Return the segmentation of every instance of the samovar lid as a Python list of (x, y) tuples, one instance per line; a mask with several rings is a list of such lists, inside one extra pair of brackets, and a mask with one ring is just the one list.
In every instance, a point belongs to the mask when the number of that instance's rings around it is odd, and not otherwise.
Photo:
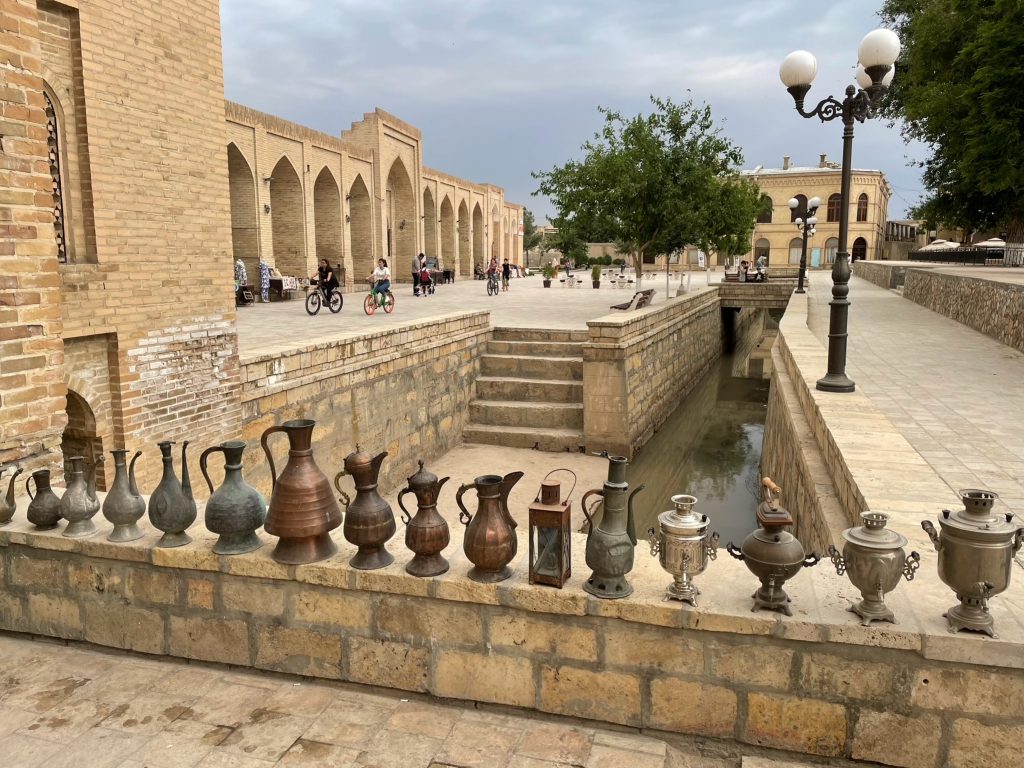
[(660, 513), (658, 519), (662, 531), (678, 535), (702, 535), (707, 529), (710, 524), (709, 518), (705, 515), (697, 513), (694, 508), (698, 500), (693, 496), (685, 494), (678, 494), (671, 497), (674, 509)]
[(908, 542), (904, 536), (886, 527), (890, 518), (888, 514), (880, 512), (865, 511), (860, 514), (862, 525), (844, 530), (842, 535), (845, 540), (862, 547), (881, 550), (895, 550), (904, 547)]
[(976, 489), (963, 489), (957, 492), (964, 505), (963, 509), (952, 512), (943, 509), (940, 525), (999, 539), (1014, 534), (1020, 526), (1013, 522), (1014, 515), (1010, 513), (995, 513), (994, 506), (999, 494), (991, 491)]
[(414, 491), (417, 489), (433, 487), (438, 482), (438, 477), (424, 468), (424, 464), (423, 460), (418, 460), (419, 470), (414, 474), (408, 478), (408, 486)]

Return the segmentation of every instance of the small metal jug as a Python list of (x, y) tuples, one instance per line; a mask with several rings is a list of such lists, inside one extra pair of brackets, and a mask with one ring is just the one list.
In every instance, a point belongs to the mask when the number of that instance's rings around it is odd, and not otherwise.
[[(15, 480), (22, 474), (23, 469), (17, 466), (10, 479), (5, 497), (0, 498), (0, 526), (7, 525), (12, 519), (16, 511), (16, 503), (14, 493)], [(1, 477), (7, 468), (0, 468), (0, 475)]]
[(174, 471), (172, 452), (173, 441), (162, 441), (158, 444), (163, 464), (163, 472), (160, 483), (150, 496), (148, 507), (148, 514), (151, 524), (164, 534), (156, 544), (157, 547), (170, 548), (182, 546), (191, 542), (191, 537), (185, 532), (197, 518), (197, 506), (192, 493), (187, 457), (187, 447), (190, 441), (183, 441), (181, 453), (182, 475), (180, 482)]
[(106, 540), (113, 542), (129, 542), (140, 538), (145, 534), (137, 523), (146, 514), (146, 503), (137, 488), (135, 476), (135, 465), (142, 452), (138, 450), (131, 459), (130, 466), (126, 465), (127, 449), (117, 449), (110, 452), (114, 456), (115, 470), (114, 482), (102, 505), (102, 514), (114, 527)]
[(358, 444), (355, 451), (344, 458), (344, 468), (335, 477), (335, 486), (344, 497), (339, 481), (343, 476), (352, 475), (357, 495), (349, 504), (346, 496), (343, 502), (346, 509), (343, 531), (346, 540), (358, 547), (358, 551), (349, 562), (352, 567), (364, 570), (380, 569), (391, 564), (395, 559), (384, 545), (396, 534), (397, 526), (391, 506), (378, 492), (378, 478), (383, 461), (388, 455), (387, 450), (371, 457), (369, 453), (360, 451)]
[[(517, 470), (502, 477), (498, 475), (486, 475), (477, 477), (472, 483), (463, 484), (456, 493), (456, 501), (461, 511), (458, 519), (466, 526), (463, 548), (466, 556), (474, 565), (468, 573), (469, 578), (475, 581), (487, 583), (499, 582), (509, 578), (512, 573), (509, 565), (516, 555), (518, 544), (515, 529), (517, 524), (507, 508), (508, 496), (514, 486), (525, 474)], [(466, 491), (473, 488), (477, 491), (478, 505), (476, 515), (471, 514), (463, 504), (462, 497)]]
[[(265, 522), (267, 507), (261, 494), (244, 480), (242, 474), (242, 458), (246, 445), (243, 441), (233, 440), (207, 449), (200, 455), (200, 468), (211, 494), (205, 508), (204, 522), (208, 530), (220, 536), (212, 548), (215, 553), (225, 555), (240, 554), (258, 549), (263, 543), (255, 532)], [(215, 491), (207, 467), (207, 460), (210, 453), (223, 452), (225, 474), (223, 484)]]
[[(624, 477), (628, 459), (620, 456), (610, 456), (606, 451), (594, 454), (609, 460), (608, 478), (601, 489), (593, 489), (584, 494), (581, 501), (583, 512), (589, 524), (585, 552), (586, 563), (593, 573), (583, 585), (585, 591), (599, 598), (610, 599), (624, 598), (632, 593), (633, 587), (624, 577), (633, 569), (635, 548), (637, 541), (634, 524), (633, 501), (636, 495), (645, 488), (639, 485), (626, 499), (629, 486)], [(603, 496), (604, 506), (601, 522), (595, 525), (587, 506), (587, 499), (593, 495)]]
[(661, 566), (675, 579), (667, 589), (665, 598), (686, 602), (697, 607), (696, 597), (701, 593), (692, 578), (703, 573), (709, 561), (717, 558), (718, 532), (709, 533), (710, 521), (706, 514), (698, 514), (693, 510), (698, 500), (694, 496), (681, 494), (670, 497), (675, 509), (663, 512), (658, 516), (659, 528), (648, 528), (648, 537), (652, 555), (658, 555)]
[[(436, 475), (424, 469), (424, 462), (420, 459), (418, 472), (408, 478), (408, 485), (398, 495), (397, 502), (402, 511), (402, 520), (406, 524), (405, 545), (416, 554), (406, 567), (406, 572), (414, 576), (429, 577), (444, 573), (450, 568), (447, 560), (440, 554), (450, 541), (449, 525), (438, 512), (437, 503), (441, 488), (450, 478), (446, 477), (439, 480)], [(407, 493), (415, 493), (418, 508), (414, 518), (403, 505), (402, 498)]]
[(85, 477), (84, 463), (86, 458), (80, 456), (69, 457), (71, 479), (60, 501), (60, 516), (69, 522), (61, 534), (66, 537), (79, 538), (91, 536), (98, 530), (92, 519), (100, 507), (94, 488), (90, 491), (90, 486)]
[[(25, 481), (26, 491), (31, 499), (27, 512), (27, 520), (40, 530), (45, 530), (55, 528), (60, 520), (60, 499), (51, 488), (51, 473), (49, 469), (41, 469), (33, 472)], [(31, 483), (35, 483), (36, 493), (32, 494)]]

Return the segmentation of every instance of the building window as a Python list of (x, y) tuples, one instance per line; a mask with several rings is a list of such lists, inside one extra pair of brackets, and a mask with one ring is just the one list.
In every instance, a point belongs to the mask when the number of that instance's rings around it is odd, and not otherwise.
[(799, 202), (795, 209), (791, 209), (791, 222), (795, 222), (798, 217), (802, 219), (806, 217), (807, 205), (808, 200), (806, 196), (799, 194), (794, 197)]
[(761, 238), (756, 241), (754, 249), (754, 255), (755, 261), (762, 256), (764, 257), (766, 262), (769, 260), (770, 254), (770, 243), (766, 238)]
[(824, 258), (826, 264), (834, 264), (838, 250), (838, 239), (833, 237), (826, 240), (824, 248)]
[(61, 169), (61, 139), (56, 110), (49, 94), (44, 90), (45, 108), (47, 120), (49, 169), (51, 174), (55, 240), (57, 244), (58, 259), (59, 263), (67, 263), (68, 258), (65, 222), (65, 208)]
[(827, 202), (827, 222), (838, 222), (840, 217), (841, 207), (841, 195), (833, 193), (835, 194), (830, 195)]
[(760, 210), (756, 219), (756, 223), (772, 223), (773, 207), (773, 203), (772, 198), (766, 195), (762, 195), (760, 199)]
[(802, 238), (794, 238), (790, 241), (789, 248), (789, 264), (799, 264), (801, 258), (803, 241)]
[(858, 198), (856, 220), (858, 222), (866, 222), (868, 219), (868, 197), (866, 193), (862, 193)]
[(867, 255), (867, 243), (865, 239), (861, 237), (858, 237), (853, 244), (852, 255), (852, 261), (865, 260)]

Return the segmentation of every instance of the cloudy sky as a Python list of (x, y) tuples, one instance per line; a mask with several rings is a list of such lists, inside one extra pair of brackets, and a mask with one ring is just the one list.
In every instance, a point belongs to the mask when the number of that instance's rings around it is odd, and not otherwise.
[[(840, 94), (851, 80), (857, 45), (864, 34), (877, 25), (878, 0), (847, 0), (809, 5), (791, 0), (720, 0), (710, 3), (687, 0), (562, 0), (506, 2), (487, 0), (221, 0), (227, 98), (335, 135), (377, 105), (422, 129), (425, 162), (431, 167), (475, 181), (504, 186), (508, 200), (525, 204), (542, 217), (554, 213), (545, 199), (531, 196), (536, 187), (530, 171), (547, 169), (579, 155), (579, 146), (600, 126), (597, 104), (631, 114), (647, 110), (649, 94), (708, 102), (727, 135), (743, 149), (747, 166), (778, 167), (786, 153), (798, 164), (816, 164), (820, 152), (841, 159), (841, 124), (800, 119), (777, 76), (778, 64), (789, 51), (803, 47), (819, 57), (819, 76), (807, 100)], [(904, 145), (897, 131), (878, 120), (856, 127), (854, 166), (884, 169), (895, 190), (888, 216), (898, 218), (920, 195), (919, 171), (906, 165), (908, 157), (922, 152)]]

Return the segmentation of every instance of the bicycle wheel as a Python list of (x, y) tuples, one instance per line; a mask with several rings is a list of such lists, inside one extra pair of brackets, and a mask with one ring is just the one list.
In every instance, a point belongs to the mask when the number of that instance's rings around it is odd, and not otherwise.
[(340, 312), (343, 306), (343, 296), (339, 291), (335, 291), (331, 296), (331, 300), (329, 305), (329, 309), (332, 313), (336, 313)]
[(376, 301), (375, 297), (372, 293), (368, 293), (365, 298), (363, 304), (364, 311), (366, 315), (373, 315), (376, 308)]
[(493, 294), (493, 287), (492, 283), (489, 279), (486, 286), (486, 291), (488, 296), (492, 296)]
[(393, 294), (389, 291), (385, 294), (382, 306), (385, 312), (389, 314), (393, 311), (395, 304), (395, 299)]
[(319, 292), (315, 291), (307, 295), (305, 305), (306, 310), (309, 315), (315, 315), (320, 311), (321, 303)]

